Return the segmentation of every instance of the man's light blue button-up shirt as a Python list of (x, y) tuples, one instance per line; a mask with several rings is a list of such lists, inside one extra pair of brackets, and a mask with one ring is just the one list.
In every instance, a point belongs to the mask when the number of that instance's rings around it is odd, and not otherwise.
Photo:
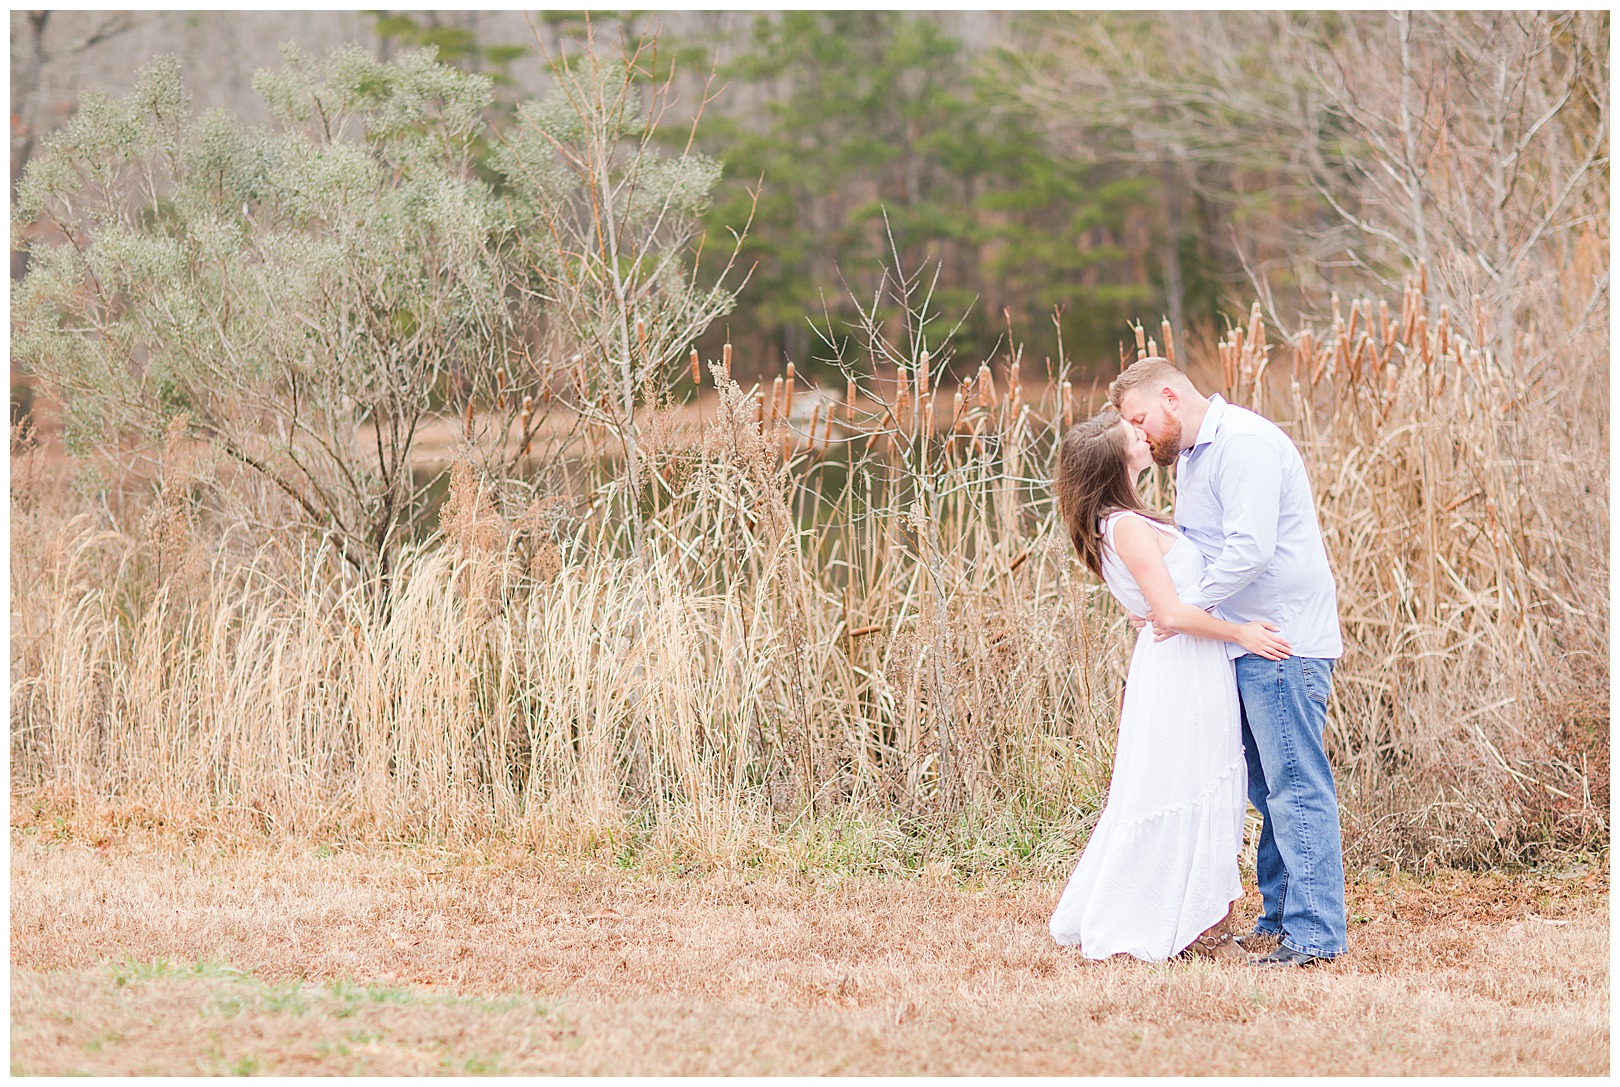
[[(1336, 585), (1330, 569), (1302, 457), (1288, 436), (1270, 420), (1213, 394), (1194, 444), (1180, 454), (1176, 485), (1175, 520), (1205, 558), (1207, 568), (1197, 588), (1185, 600), (1234, 624), (1263, 619), (1275, 623), (1298, 657), (1339, 658), (1343, 651), (1336, 601)], [(1236, 658), (1245, 652), (1237, 643), (1228, 643), (1229, 656)]]

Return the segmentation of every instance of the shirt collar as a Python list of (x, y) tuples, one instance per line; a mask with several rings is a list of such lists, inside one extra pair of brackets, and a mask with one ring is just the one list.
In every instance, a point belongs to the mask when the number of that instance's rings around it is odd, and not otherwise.
[(1218, 394), (1212, 394), (1208, 399), (1208, 406), (1193, 445), (1182, 451), (1182, 456), (1187, 456), (1200, 446), (1205, 445), (1212, 441), (1226, 412), (1227, 402)]

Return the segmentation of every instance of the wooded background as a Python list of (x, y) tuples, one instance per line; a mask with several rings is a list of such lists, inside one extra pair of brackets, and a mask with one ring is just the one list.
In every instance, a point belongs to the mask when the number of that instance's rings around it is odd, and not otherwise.
[[(1470, 154), (1523, 155), (1517, 143), (1563, 127), (1569, 138), (1539, 170), (1576, 170), (1607, 129), (1607, 15), (1314, 13), (826, 12), (596, 13), (596, 31), (609, 38), (661, 29), (659, 64), (674, 63), (677, 89), (664, 132), (684, 139), (681, 122), (698, 111), (709, 76), (717, 93), (697, 129), (697, 146), (726, 164), (708, 221), (717, 234), (747, 222), (753, 190), (759, 199), (744, 252), (754, 271), (736, 312), (704, 348), (730, 337), (747, 372), (776, 372), (787, 360), (815, 375), (826, 352), (813, 325), (851, 317), (851, 297), (870, 294), (892, 246), (908, 268), (938, 262), (936, 302), (969, 371), (1013, 336), (1052, 354), (1054, 312), (1071, 358), (1102, 375), (1116, 361), (1126, 321), (1167, 319), (1184, 341), (1206, 346), (1242, 320), (1257, 288), (1277, 317), (1319, 319), (1333, 291), (1394, 290), (1415, 261), (1473, 280), (1486, 261), (1490, 293), (1512, 298), (1524, 264), (1514, 245), (1606, 239), (1606, 210), (1586, 188), (1537, 213), (1498, 168), (1496, 205), (1480, 190), (1476, 215), (1453, 206), (1493, 178)], [(550, 86), (544, 56), (582, 29), (582, 12), (496, 12), (12, 12), (13, 183), (41, 137), (63, 124), (83, 88), (127, 92), (139, 67), (160, 52), (176, 54), (198, 111), (220, 106), (249, 122), (265, 120), (250, 87), (253, 70), (274, 66), (283, 41), (321, 50), (349, 40), (384, 58), (401, 49), (431, 43), (444, 61), (496, 77), (495, 125)], [(1474, 292), (1446, 283), (1462, 305)], [(1385, 121), (1388, 145), (1368, 138)]]

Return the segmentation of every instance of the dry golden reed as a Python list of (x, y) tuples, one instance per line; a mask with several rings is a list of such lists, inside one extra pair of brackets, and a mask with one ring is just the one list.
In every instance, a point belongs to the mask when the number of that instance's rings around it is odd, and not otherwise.
[[(1122, 614), (1072, 556), (1049, 499), (1051, 451), (1065, 418), (1096, 407), (1070, 400), (1066, 372), (1026, 389), (1014, 357), (1001, 390), (986, 361), (938, 434), (927, 423), (930, 363), (901, 366), (892, 402), (873, 372), (850, 377), (840, 442), (789, 442), (793, 380), (775, 379), (764, 397), (731, 381), (729, 345), (715, 374), (716, 410), (663, 419), (649, 442), (644, 545), (638, 555), (598, 494), (617, 484), (611, 453), (561, 465), (548, 431), (535, 432), (530, 457), (560, 483), (548, 498), (456, 465), (437, 535), (402, 549), (384, 608), (318, 548), (216, 546), (204, 570), (153, 563), (151, 537), (122, 530), (70, 495), (44, 504), (13, 485), (12, 789), (81, 805), (137, 805), (165, 822), (226, 821), (263, 830), (470, 839), (491, 834), (582, 849), (632, 834), (688, 856), (734, 860), (785, 829), (852, 819), (927, 834), (947, 825), (1006, 859), (1056, 873), (1071, 861), (1104, 798), (1128, 637)], [(1606, 390), (1510, 374), (1411, 289), (1396, 313), (1366, 301), (1341, 308), (1329, 328), (1272, 341), (1258, 311), (1191, 368), (1196, 382), (1276, 418), (1304, 451), (1338, 582), (1348, 651), (1336, 674), (1328, 732), (1352, 860), (1410, 864), (1521, 859), (1546, 846), (1607, 842), (1607, 465), (1600, 428), (1567, 409)], [(1148, 500), (1169, 507), (1170, 479), (1148, 477)]]

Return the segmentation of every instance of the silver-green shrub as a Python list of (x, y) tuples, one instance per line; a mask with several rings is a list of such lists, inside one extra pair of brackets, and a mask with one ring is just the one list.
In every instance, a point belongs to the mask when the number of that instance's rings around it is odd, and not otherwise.
[(194, 119), (177, 62), (158, 58), (123, 99), (92, 92), (21, 178), (13, 235), (31, 249), (31, 266), (13, 301), (13, 349), (63, 400), (71, 448), (132, 434), (154, 439), (182, 416), (188, 435), (274, 484), (294, 503), (303, 526), (323, 535), (359, 572), (381, 575), (417, 504), (411, 455), (425, 419), (502, 367), (527, 315), (511, 284), (512, 220), (473, 166), (491, 95), (489, 79), (439, 64), (428, 50), (381, 62), (352, 47), (315, 60), (289, 47), (281, 70), (260, 72), (253, 83), (274, 117), (266, 127), (251, 127), (218, 111)]

